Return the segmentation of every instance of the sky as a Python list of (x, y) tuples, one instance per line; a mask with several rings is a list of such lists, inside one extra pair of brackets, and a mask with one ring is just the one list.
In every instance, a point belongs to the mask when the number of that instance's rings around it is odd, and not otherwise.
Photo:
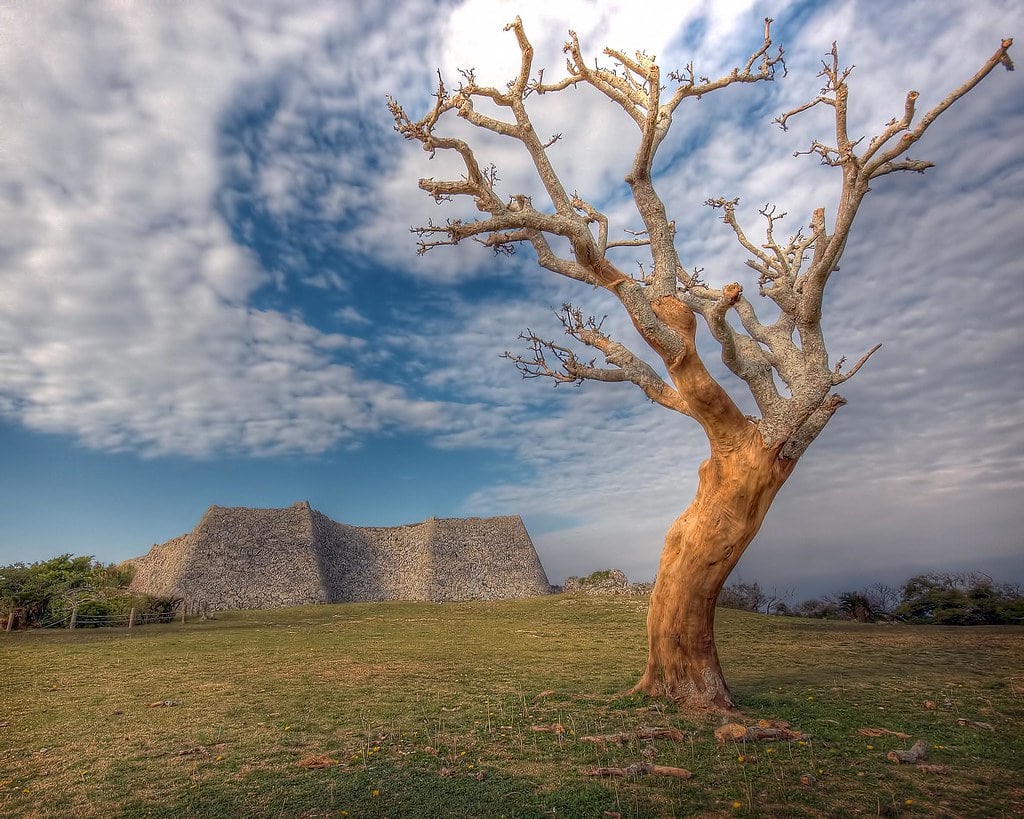
[[(555, 311), (568, 300), (607, 320), (606, 329), (629, 343), (631, 328), (607, 295), (539, 269), (528, 251), (507, 258), (468, 244), (417, 256), (411, 227), (447, 215), (416, 187), (418, 178), (452, 171), (394, 132), (384, 97), (392, 93), (415, 118), (428, 111), (438, 72), (454, 87), (460, 67), (499, 87), (514, 76), (519, 52), (504, 25), (520, 14), (547, 80), (565, 69), (561, 48), (571, 28), (595, 60), (606, 46), (655, 54), (666, 71), (693, 62), (699, 75), (721, 76), (759, 47), (766, 15), (786, 52), (787, 75), (774, 82), (726, 89), (681, 107), (656, 168), (656, 182), (677, 225), (679, 254), (711, 284), (752, 282), (739, 246), (706, 199), (740, 196), (738, 217), (753, 232), (764, 203), (775, 203), (794, 232), (819, 205), (834, 213), (839, 181), (835, 171), (796, 153), (829, 134), (828, 113), (815, 108), (784, 133), (770, 120), (817, 95), (821, 61), (836, 40), (842, 65), (851, 65), (850, 132), (869, 137), (902, 111), (906, 92), (918, 89), (921, 112), (973, 74), (1007, 36), (1024, 36), (1024, 16), (1015, 0), (910, 0), (890, 3), (798, 0), (664, 3), (394, 0), (386, 6), (342, 0), (0, 1), (0, 565), (72, 552), (118, 562), (192, 529), (208, 505), (281, 507), (302, 499), (333, 519), (356, 525), (398, 525), (432, 517), (522, 515), (552, 582), (614, 566), (640, 581), (654, 576), (665, 530), (692, 498), (707, 443), (694, 421), (651, 404), (633, 385), (589, 383), (576, 387), (522, 379), (502, 352), (521, 350), (520, 331), (560, 338)], [(825, 328), (831, 357), (855, 360), (878, 341), (884, 346), (841, 392), (848, 401), (800, 462), (732, 577), (799, 599), (937, 571), (981, 571), (1005, 582), (1024, 582), (1024, 262), (1024, 73), (999, 69), (938, 120), (910, 156), (936, 163), (927, 173), (882, 176), (868, 196), (826, 300)], [(564, 134), (551, 153), (564, 183), (610, 214), (613, 232), (640, 226), (622, 183), (638, 134), (620, 110), (584, 89), (533, 99), (538, 130)], [(505, 193), (535, 192), (538, 185), (511, 141), (476, 142), (482, 160), (496, 163)], [(754, 406), (701, 327), (704, 360), (748, 412)]]

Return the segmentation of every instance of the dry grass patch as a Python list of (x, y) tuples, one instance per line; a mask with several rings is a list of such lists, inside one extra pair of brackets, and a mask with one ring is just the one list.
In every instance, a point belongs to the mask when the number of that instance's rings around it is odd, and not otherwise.
[(435, 678), (439, 669), (434, 665), (422, 662), (397, 660), (391, 662), (361, 663), (348, 659), (324, 663), (311, 672), (311, 676), (334, 683), (351, 684), (380, 683), (386, 680), (390, 685), (400, 681), (407, 681), (411, 678)]

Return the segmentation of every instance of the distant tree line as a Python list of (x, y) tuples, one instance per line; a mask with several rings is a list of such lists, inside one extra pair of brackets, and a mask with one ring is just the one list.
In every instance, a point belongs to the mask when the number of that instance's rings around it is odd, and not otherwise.
[(64, 555), (29, 564), (21, 563), (0, 567), (0, 623), (5, 628), (13, 615), (16, 627), (37, 627), (58, 624), (66, 621), (74, 609), (85, 620), (97, 622), (103, 618), (127, 615), (133, 607), (140, 616), (172, 611), (177, 601), (129, 593), (127, 589), (134, 573), (131, 567), (100, 563), (91, 556)]
[(914, 624), (955, 625), (1024, 625), (1024, 594), (1019, 584), (995, 584), (990, 576), (978, 573), (931, 573), (914, 576), (898, 587), (877, 583), (869, 588), (809, 599), (791, 606), (785, 601), (792, 597), (792, 592), (764, 591), (758, 583), (735, 582), (726, 586), (719, 597), (718, 606), (778, 615), (865, 622), (900, 622)]

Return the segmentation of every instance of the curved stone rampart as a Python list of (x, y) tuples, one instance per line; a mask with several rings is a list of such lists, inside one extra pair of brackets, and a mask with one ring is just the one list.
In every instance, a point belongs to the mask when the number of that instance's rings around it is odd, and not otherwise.
[(136, 568), (131, 590), (158, 596), (187, 598), (215, 609), (270, 608), (321, 602), (404, 600), (446, 601), (532, 597), (550, 593), (551, 588), (525, 526), (518, 516), (459, 519), (430, 519), (422, 523), (396, 527), (358, 527), (336, 522), (301, 502), (285, 509), (210, 508), (191, 533), (153, 547), (147, 555), (127, 561)]

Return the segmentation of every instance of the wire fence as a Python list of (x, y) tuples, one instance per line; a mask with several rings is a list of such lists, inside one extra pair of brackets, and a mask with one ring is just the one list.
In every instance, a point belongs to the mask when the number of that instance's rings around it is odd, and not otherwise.
[[(188, 616), (198, 616), (202, 619), (210, 619), (212, 615), (209, 604), (199, 601), (188, 601), (182, 600), (174, 609), (155, 612), (139, 612), (133, 608), (129, 613), (107, 614), (95, 614), (79, 613), (76, 607), (67, 614), (32, 624), (32, 628), (51, 629), (105, 628), (133, 628), (137, 626), (161, 623), (168, 623), (178, 620), (185, 622)], [(14, 617), (13, 627), (22, 617), (17, 611), (7, 615), (8, 623)]]
[[(154, 623), (167, 623), (173, 621), (178, 613), (174, 611), (153, 613), (137, 614), (87, 615), (78, 614), (73, 615), (75, 620), (75, 628), (118, 627), (129, 627)], [(70, 622), (72, 615), (68, 615), (57, 622), (67, 628), (71, 627)]]
[(63, 618), (58, 618), (48, 621), (40, 623), (39, 627), (44, 629), (51, 628), (66, 628), (69, 621), (69, 617), (61, 617)]

